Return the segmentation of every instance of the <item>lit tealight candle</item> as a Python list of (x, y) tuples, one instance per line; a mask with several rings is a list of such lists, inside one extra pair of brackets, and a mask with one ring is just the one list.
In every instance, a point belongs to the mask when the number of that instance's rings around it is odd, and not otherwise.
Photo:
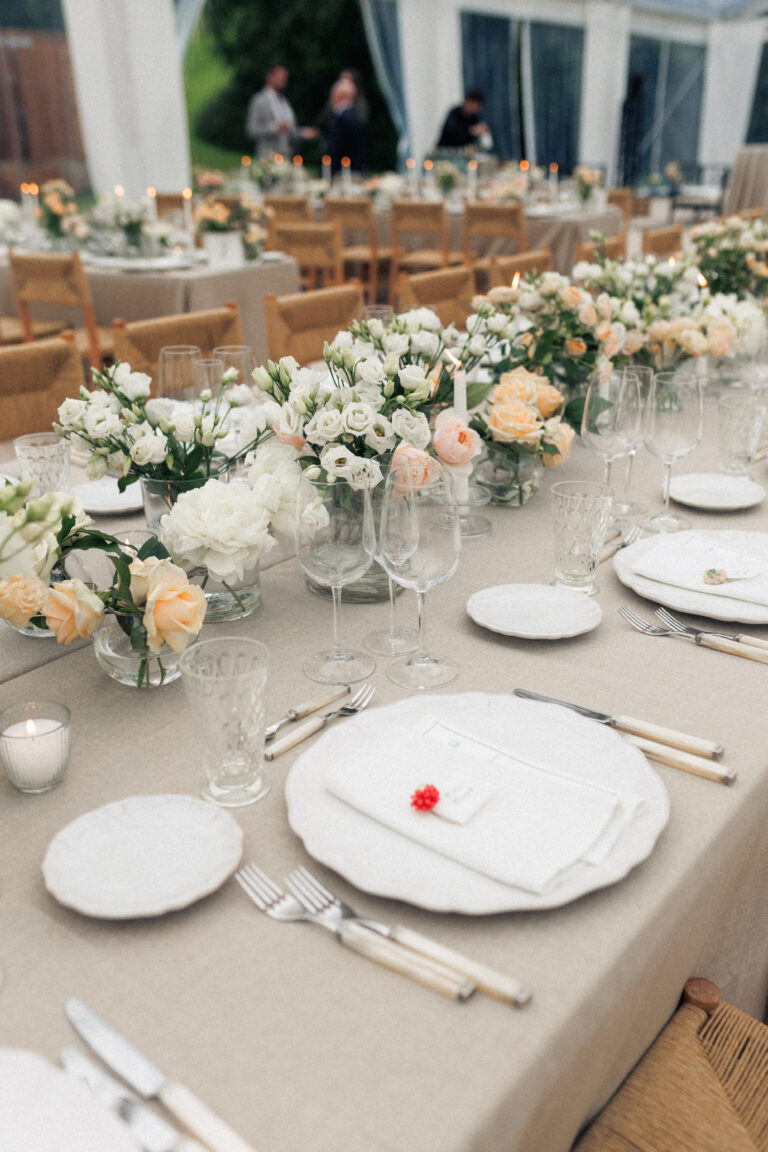
[(183, 210), (183, 220), (185, 232), (194, 232), (194, 222), (192, 206), (192, 189), (188, 187), (182, 190)]
[(322, 178), (325, 183), (330, 185), (331, 181), (331, 167), (332, 161), (330, 155), (323, 155), (321, 162)]
[(117, 198), (123, 198), (125, 194), (125, 189), (121, 184), (117, 184), (114, 188), (114, 193)]
[(345, 156), (341, 158), (342, 184), (343, 193), (346, 195), (350, 193), (352, 188), (351, 169), (351, 161), (349, 157)]
[(153, 186), (149, 186), (146, 191), (148, 199), (148, 214), (151, 222), (156, 222), (158, 218), (157, 203), (157, 189)]
[(468, 199), (473, 200), (477, 198), (478, 161), (474, 159), (470, 159), (468, 163), (468, 172), (467, 187)]
[(554, 162), (549, 164), (549, 173), (548, 180), (550, 199), (553, 201), (557, 200), (558, 196), (559, 166)]
[(274, 158), (274, 163), (277, 165), (281, 165), (284, 163), (284, 159), (283, 154), (275, 153)]
[(9, 708), (0, 715), (0, 758), (12, 783), (22, 791), (32, 793), (47, 791), (62, 781), (69, 759), (71, 718), (68, 708), (52, 702), (35, 702)]
[(414, 158), (410, 157), (406, 159), (407, 179), (409, 194), (415, 197), (418, 192), (418, 186), (416, 170), (416, 162)]

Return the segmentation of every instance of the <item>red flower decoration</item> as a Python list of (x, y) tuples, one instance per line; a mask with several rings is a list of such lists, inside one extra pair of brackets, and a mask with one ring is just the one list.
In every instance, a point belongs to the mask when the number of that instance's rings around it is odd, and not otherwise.
[(410, 802), (411, 806), (421, 811), (428, 811), (435, 807), (440, 798), (440, 794), (437, 788), (432, 785), (427, 785), (422, 788), (417, 790), (412, 794)]

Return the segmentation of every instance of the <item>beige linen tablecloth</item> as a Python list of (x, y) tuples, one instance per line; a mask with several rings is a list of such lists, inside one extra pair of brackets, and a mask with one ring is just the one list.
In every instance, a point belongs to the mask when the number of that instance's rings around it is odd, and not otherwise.
[[(298, 291), (298, 267), (291, 257), (279, 261), (254, 262), (239, 266), (200, 266), (169, 272), (132, 272), (116, 271), (85, 265), (93, 297), (97, 324), (110, 327), (115, 317), (128, 321), (222, 307), (227, 300), (236, 300), (240, 309), (244, 341), (253, 348), (256, 364), (266, 360), (268, 353), (263, 298), (268, 292), (280, 295)], [(3, 260), (0, 264), (0, 314), (14, 314), (15, 309), (8, 265)], [(63, 309), (32, 308), (33, 316), (43, 318), (64, 316)], [(74, 327), (82, 326), (82, 316), (75, 309), (69, 318)]]
[[(149, 792), (197, 792), (201, 782), (199, 752), (180, 682), (144, 694), (105, 678), (87, 646), (0, 686), (0, 705), (47, 697), (69, 705), (73, 719), (72, 758), (64, 785), (42, 797), (24, 796), (0, 781), (0, 960), (6, 977), (0, 998), (1, 1043), (33, 1049), (52, 1059), (74, 1036), (62, 1012), (66, 997), (78, 994), (122, 1030), (166, 1071), (189, 1085), (260, 1149), (281, 1152), (566, 1152), (584, 1120), (605, 1101), (671, 1015), (686, 977), (701, 973), (720, 983), (724, 996), (746, 1010), (762, 1016), (768, 982), (766, 883), (768, 879), (768, 789), (764, 729), (765, 667), (673, 639), (650, 639), (631, 630), (615, 611), (623, 601), (650, 617), (653, 607), (620, 585), (609, 563), (600, 567), (598, 596), (605, 616), (597, 631), (550, 643), (506, 638), (476, 626), (464, 611), (470, 593), (493, 584), (552, 580), (550, 473), (543, 489), (523, 508), (490, 508), (491, 538), (467, 543), (455, 578), (428, 594), (429, 647), (459, 659), (461, 675), (445, 692), (508, 692), (519, 685), (610, 711), (621, 711), (721, 741), (740, 778), (732, 789), (659, 766), (671, 803), (671, 818), (651, 856), (620, 883), (557, 910), (479, 917), (434, 914), (358, 891), (311, 860), (288, 827), (282, 786), (298, 749), (269, 765), (274, 787), (265, 801), (234, 813), (245, 833), (245, 853), (278, 880), (299, 863), (308, 864), (362, 912), (409, 925), (521, 978), (535, 990), (531, 1005), (519, 1011), (480, 995), (460, 1007), (367, 962), (309, 925), (280, 925), (255, 911), (234, 882), (187, 910), (152, 920), (117, 923), (87, 919), (55, 903), (42, 886), (40, 863), (51, 836), (75, 816), (120, 797)], [(331, 605), (309, 594), (294, 560), (263, 572), (261, 609), (243, 622), (207, 627), (206, 634), (234, 633), (261, 638), (271, 649), (268, 716), (273, 719), (314, 690), (301, 673), (301, 660), (330, 641)], [(387, 605), (344, 605), (342, 632), (351, 643), (387, 621)], [(759, 508), (726, 516), (690, 511), (696, 526), (765, 529), (765, 511)], [(641, 452), (634, 495), (659, 506), (662, 465)], [(578, 447), (559, 478), (600, 477), (601, 462)], [(374, 707), (404, 698), (378, 661)], [(705, 471), (715, 463), (712, 444), (687, 458), (676, 470)], [(404, 621), (413, 623), (414, 599), (406, 592), (397, 605)], [(0, 657), (6, 659), (9, 637), (1, 634)], [(764, 462), (755, 479), (768, 480)]]
[(729, 181), (725, 196), (724, 209), (726, 214), (736, 213), (743, 209), (762, 206), (768, 208), (768, 145), (762, 144), (747, 145), (739, 151)]

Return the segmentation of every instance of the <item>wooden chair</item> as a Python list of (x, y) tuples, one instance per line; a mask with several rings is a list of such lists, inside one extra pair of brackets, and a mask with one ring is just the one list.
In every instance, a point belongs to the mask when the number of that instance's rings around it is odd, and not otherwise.
[(302, 286), (309, 289), (343, 284), (343, 256), (340, 224), (289, 223), (285, 224), (275, 221), (273, 225), (274, 247), (295, 258), (299, 266)]
[(726, 1003), (720, 1003), (719, 989), (708, 981), (695, 979), (687, 981), (683, 1004), (618, 1091), (573, 1148), (573, 1152), (723, 1152), (768, 1152), (768, 1027)]
[(552, 253), (549, 247), (538, 249), (529, 250), (521, 254), (509, 256), (495, 256), (491, 258), (490, 273), (490, 286), (494, 287), (511, 283), (515, 275), (525, 276), (531, 273), (550, 271), (554, 268)]
[(612, 261), (623, 260), (626, 255), (626, 237), (622, 233), (614, 236), (605, 238), (600, 241), (581, 241), (576, 244), (574, 252), (574, 264), (582, 262), (595, 262), (601, 257)]
[(630, 187), (614, 187), (607, 190), (606, 203), (615, 206), (621, 211), (623, 219), (623, 229), (626, 234), (629, 230), (631, 225), (634, 207), (634, 190)]
[(413, 308), (426, 307), (437, 313), (444, 326), (453, 323), (461, 330), (465, 329), (467, 316), (473, 312), (472, 301), (475, 294), (475, 276), (473, 267), (457, 267), (412, 275), (401, 274), (398, 295), (398, 310), (402, 312)]
[[(463, 224), (463, 252), (465, 263), (473, 264), (480, 276), (490, 276), (490, 268), (493, 257), (502, 254), (507, 255), (511, 253), (510, 244), (514, 244), (516, 253), (523, 253), (527, 246), (525, 212), (521, 203), (495, 204), (467, 201), (465, 205)], [(477, 252), (473, 242), (478, 238), (482, 243), (482, 252)]]
[(668, 227), (643, 231), (642, 236), (642, 255), (652, 254), (661, 257), (679, 254), (682, 250), (683, 232), (682, 224)]
[(183, 212), (184, 199), (181, 192), (177, 193), (163, 192), (157, 191), (156, 198), (157, 213), (159, 218), (172, 214)]
[(81, 386), (86, 383), (81, 354), (77, 347), (74, 331), (65, 330), (59, 338), (38, 341), (0, 349), (0, 427), (5, 440), (30, 433), (50, 431), (52, 422), (57, 420), (57, 409), (67, 397), (77, 397)]
[(85, 326), (75, 330), (76, 344), (82, 355), (87, 357), (92, 367), (101, 368), (104, 361), (112, 358), (113, 352), (111, 330), (96, 326), (92, 295), (78, 253), (59, 254), (23, 253), (11, 250), (9, 254), (11, 279), (17, 308), (27, 342), (35, 340), (35, 332), (29, 309), (30, 305), (53, 305), (67, 310), (70, 315), (73, 309), (81, 313)]
[(229, 300), (222, 308), (172, 315), (127, 323), (120, 318), (113, 321), (115, 360), (128, 362), (134, 370), (156, 377), (160, 349), (167, 346), (182, 344), (199, 346), (202, 358), (209, 358), (216, 346), (243, 344), (242, 329), (238, 304)]
[(360, 284), (353, 283), (343, 286), (281, 296), (266, 294), (265, 307), (269, 355), (273, 361), (292, 354), (302, 365), (322, 359), (324, 342), (333, 339), (339, 330), (348, 326), (351, 321), (359, 316), (363, 306), (363, 295)]
[(373, 304), (377, 299), (379, 272), (381, 264), (391, 259), (391, 247), (379, 245), (374, 206), (370, 200), (362, 197), (348, 198), (326, 197), (323, 210), (325, 220), (330, 223), (339, 222), (342, 233), (342, 252), (345, 269), (349, 266), (366, 268), (368, 275), (363, 280), (367, 302)]
[[(748, 208), (742, 209), (733, 214), (744, 220), (763, 219), (766, 215), (767, 210), (765, 206), (757, 206)], [(721, 218), (725, 220), (729, 217), (725, 216)]]
[(274, 250), (279, 249), (274, 236), (274, 228), (279, 225), (294, 223), (312, 223), (314, 219), (309, 197), (298, 195), (273, 195), (264, 197), (264, 204), (271, 210), (272, 218), (270, 222), (268, 247)]
[[(15, 345), (25, 342), (26, 338), (25, 329), (20, 317), (16, 316), (0, 316), (0, 346)], [(39, 321), (31, 321), (35, 340), (48, 338), (60, 334), (66, 327), (66, 323), (62, 321)]]
[[(390, 213), (390, 225), (392, 250), (390, 268), (390, 302), (393, 305), (401, 271), (433, 270), (463, 263), (463, 253), (450, 252), (446, 212), (442, 201), (419, 201), (403, 199), (396, 199), (391, 202)], [(433, 241), (432, 246), (423, 242), (430, 237)]]

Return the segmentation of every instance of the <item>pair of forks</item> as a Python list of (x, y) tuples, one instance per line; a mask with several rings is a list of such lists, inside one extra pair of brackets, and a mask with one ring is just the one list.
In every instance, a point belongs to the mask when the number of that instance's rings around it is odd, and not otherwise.
[(264, 758), (270, 761), (322, 729), (335, 719), (356, 714), (365, 709), (371, 701), (376, 689), (370, 684), (363, 684), (350, 701), (339, 708), (314, 717), (306, 723), (290, 730), (288, 734), (280, 739), (274, 740), (264, 754)]
[(287, 877), (286, 884), (292, 894), (287, 894), (253, 862), (238, 871), (234, 878), (261, 911), (279, 921), (310, 921), (332, 931), (344, 945), (453, 999), (466, 1000), (477, 988), (509, 1003), (523, 1005), (530, 997), (530, 992), (519, 982), (403, 926), (391, 926), (357, 915), (353, 909), (339, 899), (305, 868), (299, 867)]
[(768, 641), (741, 633), (735, 635), (707, 630), (697, 629), (683, 623), (663, 608), (658, 608), (654, 614), (662, 621), (664, 627), (654, 626), (625, 605), (621, 605), (618, 610), (621, 616), (637, 630), (647, 635), (659, 637), (666, 636), (675, 636), (691, 639), (699, 646), (713, 649), (768, 664)]

